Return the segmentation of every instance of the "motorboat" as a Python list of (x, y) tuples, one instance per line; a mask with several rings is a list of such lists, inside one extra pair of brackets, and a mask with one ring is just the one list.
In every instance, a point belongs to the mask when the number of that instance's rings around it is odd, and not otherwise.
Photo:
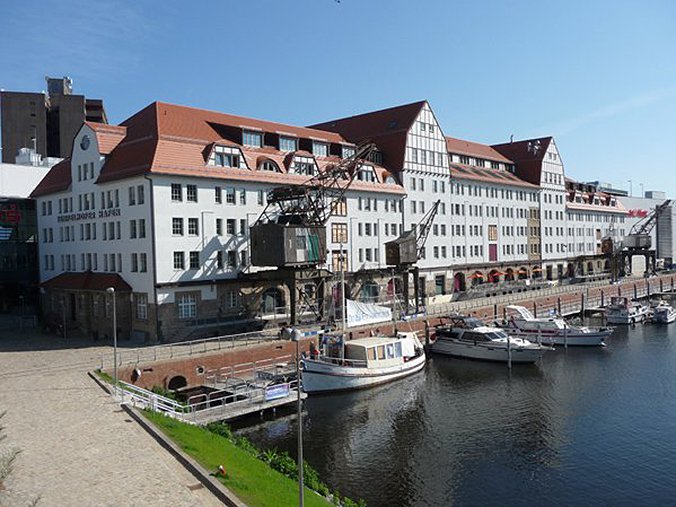
[(450, 317), (450, 323), (436, 326), (433, 341), (429, 347), (432, 352), (465, 358), (489, 361), (505, 362), (520, 363), (533, 363), (541, 357), (542, 353), (552, 348), (521, 338), (512, 337), (505, 330), (495, 327), (486, 326), (479, 319), (462, 315)]
[(414, 332), (400, 332), (393, 336), (377, 336), (346, 340), (344, 333), (326, 334), (322, 337), (320, 349), (301, 360), (301, 374), (303, 390), (307, 393), (317, 393), (361, 389), (388, 382), (419, 372), (424, 367), (426, 358), (423, 346)]
[(641, 304), (636, 301), (632, 301), (625, 297), (613, 296), (606, 311), (606, 319), (609, 324), (621, 324), (628, 325), (642, 322), (648, 318), (650, 313), (649, 307)]
[(676, 310), (670, 305), (663, 301), (656, 306), (652, 309), (652, 314), (651, 321), (654, 323), (660, 323), (667, 324), (676, 321)]
[(513, 336), (551, 345), (592, 346), (605, 346), (604, 340), (614, 332), (612, 327), (598, 327), (576, 326), (571, 325), (562, 318), (558, 317), (535, 317), (526, 307), (515, 305), (510, 305), (505, 308), (507, 314), (505, 320), (497, 324)]

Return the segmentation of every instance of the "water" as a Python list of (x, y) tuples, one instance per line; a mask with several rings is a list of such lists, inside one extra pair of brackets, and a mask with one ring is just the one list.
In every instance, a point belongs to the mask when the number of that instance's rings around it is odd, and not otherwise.
[[(661, 327), (649, 325), (617, 329), (605, 348), (569, 348), (547, 353), (539, 366), (515, 366), (510, 375), (505, 365), (475, 362), (433, 355), (423, 373), (391, 384), (364, 391), (311, 397), (305, 402), (304, 439), (305, 458), (330, 486), (353, 498), (364, 498), (369, 506), (534, 505), (676, 505), (676, 324)], [(294, 415), (239, 430), (261, 447), (285, 450), (296, 456), (296, 421)]]

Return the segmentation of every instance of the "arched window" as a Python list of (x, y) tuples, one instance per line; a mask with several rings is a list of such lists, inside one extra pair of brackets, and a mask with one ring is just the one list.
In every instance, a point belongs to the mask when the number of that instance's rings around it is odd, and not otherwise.
[(269, 159), (265, 159), (259, 164), (258, 169), (259, 170), (263, 171), (276, 172), (281, 172), (278, 165), (273, 161)]

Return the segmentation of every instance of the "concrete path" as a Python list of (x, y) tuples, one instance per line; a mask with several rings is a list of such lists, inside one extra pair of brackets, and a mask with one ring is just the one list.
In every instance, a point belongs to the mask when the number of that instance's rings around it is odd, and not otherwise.
[(0, 337), (0, 411), (8, 411), (2, 421), (7, 438), (0, 446), (21, 449), (14, 471), (6, 482), (7, 492), (0, 492), (0, 505), (23, 506), (40, 496), (39, 506), (185, 506), (206, 507), (223, 505), (119, 408), (106, 393), (88, 377), (86, 372), (96, 365), (100, 352), (111, 347), (94, 345), (90, 341), (73, 339), (65, 340), (36, 333), (1, 332)]

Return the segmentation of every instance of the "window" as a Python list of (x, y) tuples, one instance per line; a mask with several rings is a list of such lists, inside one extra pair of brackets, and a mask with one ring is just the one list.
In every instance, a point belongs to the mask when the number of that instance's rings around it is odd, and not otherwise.
[(183, 201), (182, 200), (182, 188), (181, 184), (171, 184), (171, 197), (172, 201), (177, 202)]
[[(141, 238), (145, 238), (146, 234), (145, 219), (139, 219), (138, 222), (138, 237)], [(94, 240), (95, 238), (95, 229), (94, 231)]]
[(332, 243), (341, 243), (346, 244), (348, 239), (347, 228), (347, 223), (334, 223), (331, 226)]
[(136, 253), (132, 253), (131, 256), (131, 271), (133, 272), (137, 272), (138, 270), (138, 254)]
[(174, 270), (183, 270), (184, 268), (184, 252), (175, 251), (173, 254), (173, 264)]
[(136, 204), (136, 187), (132, 186), (128, 188), (129, 192), (129, 205), (131, 206)]
[(199, 252), (197, 251), (192, 251), (190, 252), (189, 253), (189, 268), (192, 269), (199, 269)]
[(348, 158), (353, 156), (356, 152), (354, 147), (342, 145), (342, 158)]
[(295, 138), (280, 136), (279, 147), (280, 151), (297, 151), (297, 146), (298, 140)]
[(244, 250), (240, 251), (240, 268), (242, 268), (246, 267), (248, 263), (248, 259), (247, 250)]
[(178, 296), (178, 313), (180, 319), (185, 319), (192, 318), (196, 317), (196, 310), (197, 300), (196, 295), (192, 294), (183, 294)]
[(235, 250), (228, 250), (227, 253), (227, 267), (230, 268), (235, 268), (236, 266), (237, 261), (236, 252)]
[(197, 236), (199, 227), (199, 222), (198, 218), (188, 218), (188, 235)]
[(223, 221), (221, 218), (217, 218), (216, 221), (216, 234), (219, 235), (219, 236), (223, 234), (223, 230), (222, 225), (223, 225)]
[(137, 236), (137, 224), (135, 220), (131, 220), (129, 221), (130, 235), (130, 239), (135, 239)]
[(346, 199), (344, 196), (340, 201), (336, 201), (335, 204), (335, 209), (333, 215), (336, 216), (347, 216), (347, 204)]
[(254, 132), (244, 130), (242, 137), (242, 144), (247, 146), (260, 147), (262, 146), (263, 136), (262, 132)]
[(216, 152), (214, 158), (214, 162), (216, 166), (227, 167), (233, 167), (240, 168), (240, 158), (239, 154), (234, 153), (230, 153)]
[(147, 313), (147, 309), (148, 299), (146, 294), (135, 294), (136, 308), (136, 320), (147, 320), (148, 316)]
[(245, 236), (247, 233), (248, 226), (247, 221), (246, 219), (240, 219), (240, 225), (239, 234), (243, 236)]
[(186, 185), (186, 200), (189, 202), (198, 202), (197, 197), (197, 189), (196, 185)]
[(488, 225), (488, 240), (491, 241), (497, 241), (497, 225)]
[(230, 235), (234, 235), (236, 232), (236, 220), (234, 219), (227, 219), (226, 222), (226, 233)]
[(233, 188), (226, 188), (226, 204), (235, 204), (236, 202), (235, 193), (235, 189)]
[(263, 171), (274, 172), (281, 172), (279, 168), (276, 163), (271, 160), (267, 159), (260, 163), (258, 169)]
[(139, 271), (142, 272), (147, 272), (147, 257), (146, 253), (140, 253), (139, 256)]
[(242, 205), (246, 205), (246, 189), (242, 188), (239, 192), (239, 203)]
[(183, 218), (179, 218), (175, 217), (173, 218), (172, 219), (172, 235), (177, 235), (182, 236), (184, 233), (184, 222)]
[(216, 186), (215, 189), (215, 203), (217, 204), (221, 204), (222, 202), (222, 189), (220, 186)]
[[(138, 187), (137, 185), (137, 204), (140, 205), (144, 204), (144, 189), (143, 185), (139, 185)], [(92, 208), (93, 206), (93, 194), (92, 196)]]
[(320, 156), (324, 157), (328, 156), (328, 144), (326, 143), (321, 142), (313, 141), (312, 146), (312, 153), (316, 156)]
[(263, 190), (258, 190), (257, 193), (257, 204), (260, 205), (264, 205), (264, 195), (265, 195)]
[(315, 167), (314, 160), (308, 157), (295, 157), (293, 166), (294, 168), (293, 172), (296, 174), (299, 174), (311, 176), (314, 175)]
[(216, 262), (218, 270), (223, 268), (223, 259), (222, 250), (221, 252), (220, 250), (216, 252)]

